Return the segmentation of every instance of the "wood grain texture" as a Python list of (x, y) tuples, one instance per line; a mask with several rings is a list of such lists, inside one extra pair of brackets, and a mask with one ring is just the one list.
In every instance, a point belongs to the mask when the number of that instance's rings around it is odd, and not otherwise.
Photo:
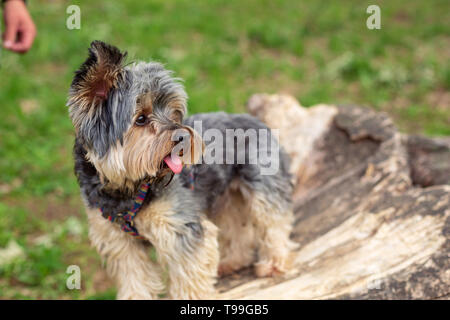
[[(291, 169), (298, 181), (294, 198), (296, 218), (292, 238), (300, 244), (300, 249), (293, 254), (293, 269), (287, 274), (278, 278), (255, 279), (250, 269), (220, 280), (218, 286), (222, 299), (448, 299), (450, 292), (450, 189), (449, 181), (450, 147), (448, 140), (406, 136), (399, 133), (388, 116), (368, 109), (352, 106), (330, 106), (322, 105), (305, 109), (292, 97), (277, 95), (256, 95), (249, 100), (249, 111), (268, 124), (271, 128), (280, 129), (280, 140), (294, 159)], [(293, 130), (292, 126), (302, 126)]]

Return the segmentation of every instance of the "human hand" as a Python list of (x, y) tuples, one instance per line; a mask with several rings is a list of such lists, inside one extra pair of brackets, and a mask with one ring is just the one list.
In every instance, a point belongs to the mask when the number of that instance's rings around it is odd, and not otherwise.
[(25, 53), (30, 49), (34, 40), (36, 33), (36, 28), (23, 0), (9, 0), (4, 3), (4, 9), (3, 13), (5, 25), (5, 31), (3, 34), (3, 45), (5, 48), (18, 53)]

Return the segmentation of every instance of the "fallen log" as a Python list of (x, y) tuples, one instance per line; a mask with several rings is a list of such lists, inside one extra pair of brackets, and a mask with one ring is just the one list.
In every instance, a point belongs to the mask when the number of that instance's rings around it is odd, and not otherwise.
[(280, 141), (292, 158), (291, 170), (296, 181), (296, 190), (294, 195), (295, 221), (292, 239), (301, 245), (293, 255), (291, 271), (281, 277), (257, 279), (250, 270), (244, 270), (237, 274), (221, 279), (218, 284), (221, 299), (449, 299), (450, 292), (450, 139), (435, 139), (400, 134), (388, 116), (370, 109), (352, 106), (320, 105), (304, 109), (294, 98), (288, 96), (258, 94), (249, 99), (248, 110), (274, 129), (279, 129)]

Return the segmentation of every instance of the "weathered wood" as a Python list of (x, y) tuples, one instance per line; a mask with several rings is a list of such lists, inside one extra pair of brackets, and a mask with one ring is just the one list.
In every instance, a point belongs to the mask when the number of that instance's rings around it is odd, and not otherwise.
[(280, 129), (280, 140), (293, 158), (291, 169), (298, 181), (294, 198), (296, 218), (292, 238), (301, 245), (292, 257), (293, 269), (283, 277), (255, 279), (250, 269), (220, 280), (218, 286), (222, 299), (343, 299), (379, 298), (384, 299), (446, 299), (450, 295), (450, 144), (448, 140), (406, 136), (399, 133), (387, 115), (367, 109), (350, 106), (319, 106), (303, 109), (292, 97), (276, 95), (256, 95), (249, 100), (249, 111), (275, 129)]

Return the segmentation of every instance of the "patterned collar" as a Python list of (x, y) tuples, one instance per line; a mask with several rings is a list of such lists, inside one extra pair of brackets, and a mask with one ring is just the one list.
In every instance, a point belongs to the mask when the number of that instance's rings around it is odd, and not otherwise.
[(103, 217), (114, 223), (114, 222), (120, 224), (121, 230), (139, 239), (146, 239), (141, 236), (134, 225), (134, 219), (137, 214), (142, 206), (148, 192), (150, 185), (148, 182), (144, 182), (141, 186), (135, 199), (134, 204), (132, 209), (128, 211), (120, 213), (106, 214), (104, 213), (103, 208), (100, 208)]

